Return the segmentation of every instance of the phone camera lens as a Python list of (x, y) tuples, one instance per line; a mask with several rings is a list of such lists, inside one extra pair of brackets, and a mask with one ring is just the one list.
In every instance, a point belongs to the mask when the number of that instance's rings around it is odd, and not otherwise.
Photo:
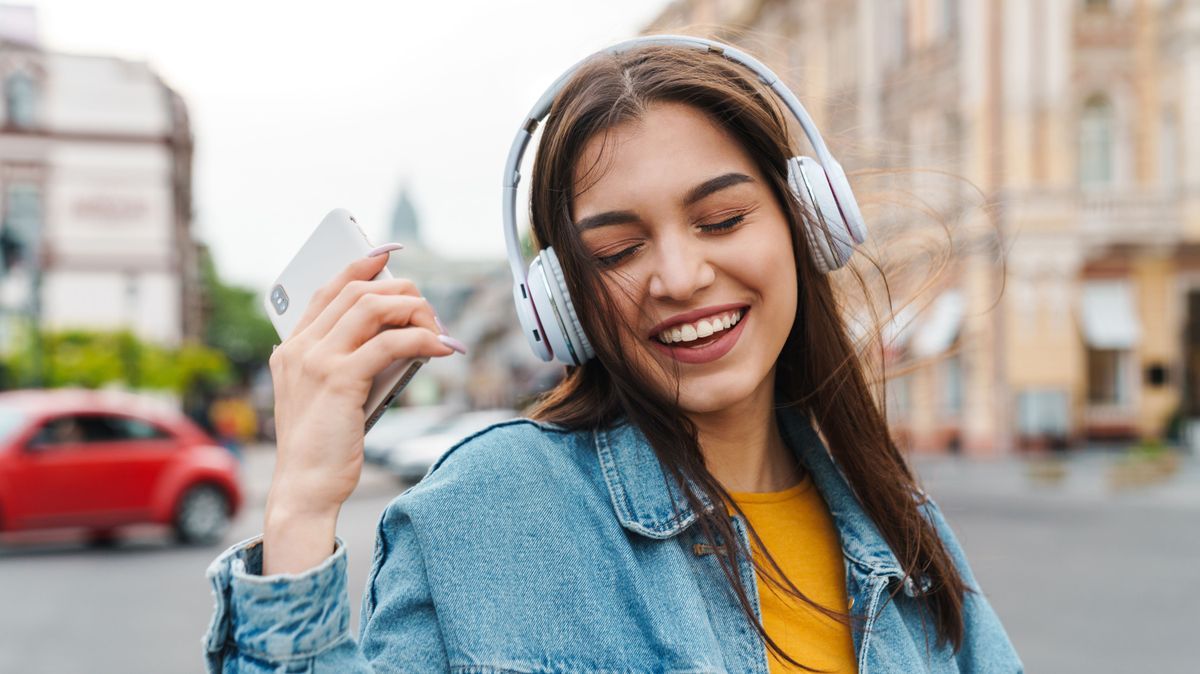
[(287, 295), (282, 286), (278, 285), (272, 290), (271, 297), (271, 301), (273, 306), (278, 314), (283, 314), (287, 309), (289, 305), (289, 301)]

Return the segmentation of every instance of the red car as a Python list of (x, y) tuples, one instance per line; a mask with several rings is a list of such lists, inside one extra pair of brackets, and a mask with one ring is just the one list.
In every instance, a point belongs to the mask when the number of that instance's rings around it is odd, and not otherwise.
[(0, 393), (0, 531), (69, 527), (87, 528), (99, 539), (109, 538), (117, 526), (139, 523), (157, 523), (171, 526), (180, 542), (212, 544), (221, 540), (242, 502), (237, 459), (179, 411), (150, 399), (125, 393), (78, 390), (31, 390)]

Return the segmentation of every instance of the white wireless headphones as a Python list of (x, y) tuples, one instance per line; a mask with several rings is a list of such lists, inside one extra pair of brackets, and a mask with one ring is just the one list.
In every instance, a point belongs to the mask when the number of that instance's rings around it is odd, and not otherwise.
[(718, 54), (749, 69), (783, 101), (800, 124), (818, 159), (797, 155), (788, 161), (788, 180), (793, 195), (813, 213), (818, 221), (808, 223), (805, 231), (817, 268), (825, 274), (849, 262), (856, 245), (865, 241), (866, 231), (860, 210), (842, 168), (829, 152), (813, 121), (797, 98), (770, 69), (754, 58), (728, 45), (701, 38), (667, 35), (653, 35), (625, 41), (583, 59), (559, 77), (536, 102), (513, 141), (505, 166), (503, 182), (503, 215), (508, 256), (514, 279), (514, 300), (522, 328), (534, 352), (544, 361), (555, 359), (567, 365), (579, 366), (594, 356), (594, 351), (579, 321), (558, 260), (551, 246), (543, 249), (525, 270), (516, 223), (516, 202), (520, 163), (535, 130), (548, 114), (555, 99), (565, 84), (582, 65), (598, 54), (616, 55), (644, 45), (667, 45), (688, 47)]

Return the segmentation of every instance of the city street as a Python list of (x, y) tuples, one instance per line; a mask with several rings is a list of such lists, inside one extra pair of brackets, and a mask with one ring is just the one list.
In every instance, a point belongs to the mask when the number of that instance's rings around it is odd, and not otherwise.
[[(978, 577), (1031, 672), (1183, 672), (1194, 647), (1195, 623), (1192, 608), (1200, 602), (1200, 464), (1193, 458), (1167, 484), (1110, 493), (1107, 482), (1113, 456), (1093, 455), (1069, 462), (1065, 479), (1055, 486), (1039, 486), (1030, 479), (1028, 465), (1019, 462), (969, 463), (941, 459), (918, 462), (928, 488), (938, 499), (969, 554)], [(93, 672), (167, 673), (203, 671), (199, 641), (210, 615), (211, 597), (202, 572), (222, 547), (191, 549), (167, 545), (158, 531), (138, 530), (112, 549), (92, 549), (64, 536), (6, 537), (0, 541), (0, 672), (28, 673)], [(377, 516), (400, 488), (389, 476), (369, 468), (358, 491), (343, 510), (339, 534), (349, 543), (353, 627), (357, 630), (357, 607), (369, 565)], [(249, 451), (246, 462), (249, 503), (227, 542), (258, 533), (272, 457), (268, 447)]]

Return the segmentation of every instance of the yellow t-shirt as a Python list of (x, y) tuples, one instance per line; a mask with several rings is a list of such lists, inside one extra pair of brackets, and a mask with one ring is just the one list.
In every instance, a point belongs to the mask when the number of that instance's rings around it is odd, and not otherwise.
[[(806, 596), (823, 606), (843, 613), (848, 612), (844, 565), (838, 532), (824, 500), (806, 475), (798, 484), (782, 491), (755, 493), (729, 493), (741, 508), (768, 550), (795, 586)], [(811, 668), (833, 672), (857, 672), (855, 655), (850, 627), (826, 616), (767, 582), (760, 575), (757, 579), (764, 627), (768, 635), (793, 658)], [(804, 671), (780, 659), (768, 649), (770, 674)], [(754, 552), (756, 559), (766, 563), (756, 545)]]

